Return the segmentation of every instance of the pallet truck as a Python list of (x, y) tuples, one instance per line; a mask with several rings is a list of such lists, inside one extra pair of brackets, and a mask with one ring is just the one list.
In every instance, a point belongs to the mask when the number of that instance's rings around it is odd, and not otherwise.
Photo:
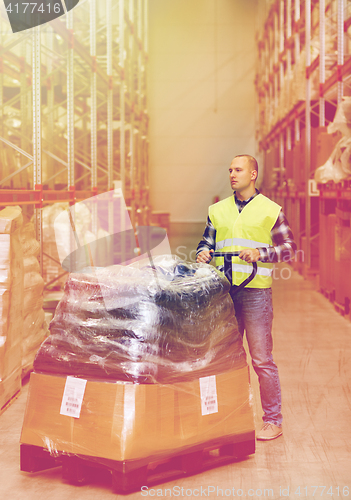
[[(37, 373), (31, 373), (29, 392), (20, 445), (20, 470), (28, 472), (37, 472), (62, 465), (63, 480), (78, 485), (86, 484), (99, 469), (112, 474), (112, 484), (115, 491), (122, 493), (139, 490), (143, 486), (160, 483), (175, 477), (189, 475), (236, 460), (240, 460), (255, 452), (255, 434), (250, 394), (248, 366), (215, 375), (218, 401), (218, 412), (205, 415), (201, 414), (201, 400), (198, 380), (165, 385), (151, 384), (134, 384), (130, 382), (87, 380), (80, 418), (68, 417), (59, 413), (66, 380), (65, 376)], [(213, 257), (224, 257), (224, 272), (231, 284), (232, 256), (238, 256), (240, 252), (225, 253), (215, 252)], [(251, 275), (235, 289), (235, 294), (249, 283), (257, 273), (257, 263), (252, 263), (253, 269)]]

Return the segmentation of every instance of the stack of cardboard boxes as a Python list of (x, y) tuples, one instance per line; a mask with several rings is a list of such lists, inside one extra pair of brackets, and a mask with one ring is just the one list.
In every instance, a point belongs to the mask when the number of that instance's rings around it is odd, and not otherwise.
[(9, 403), (20, 390), (22, 377), (32, 369), (35, 354), (41, 343), (47, 335), (47, 328), (44, 312), (42, 308), (43, 300), (43, 281), (39, 273), (39, 264), (37, 258), (39, 243), (35, 240), (33, 223), (23, 226), (22, 209), (16, 206), (6, 208), (0, 212), (0, 412), (4, 410)]
[(60, 414), (66, 379), (62, 376), (32, 373), (30, 389), (20, 443), (46, 449), (54, 456), (63, 453), (119, 461), (139, 460), (143, 458), (169, 456), (202, 444), (204, 448), (208, 445), (219, 445), (228, 442), (254, 442), (255, 436), (248, 375), (248, 366), (237, 370), (228, 371), (215, 376), (217, 411), (207, 414), (203, 411), (199, 379), (187, 382), (168, 384), (135, 384), (127, 382), (87, 381), (79, 418)]
[(37, 256), (39, 255), (40, 245), (35, 236), (35, 232), (33, 223), (29, 222), (22, 227), (20, 238), (21, 238), (24, 262), (24, 294), (23, 313), (24, 325), (22, 331), (22, 377), (32, 369), (34, 358), (39, 347), (47, 335), (47, 327), (45, 319), (45, 313), (43, 309), (43, 297), (44, 281), (40, 273), (40, 268)]
[(22, 246), (20, 240), (20, 233), (23, 220), (21, 208), (17, 207), (5, 208), (0, 213), (0, 412), (4, 409), (13, 396), (20, 391), (21, 385), (22, 360), (21, 345), (21, 334), (23, 327), (23, 261)]

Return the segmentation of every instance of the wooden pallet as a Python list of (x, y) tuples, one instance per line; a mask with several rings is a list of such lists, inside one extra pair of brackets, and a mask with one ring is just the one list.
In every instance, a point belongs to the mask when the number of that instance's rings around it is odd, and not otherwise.
[(112, 487), (116, 493), (128, 493), (139, 490), (144, 486), (152, 484), (160, 484), (173, 478), (191, 475), (228, 463), (240, 460), (255, 452), (255, 433), (251, 432), (241, 436), (245, 440), (237, 441), (232, 441), (224, 439), (216, 443), (206, 443), (172, 454), (166, 457), (149, 457), (137, 460), (119, 462), (95, 457), (71, 455), (60, 452), (53, 457), (47, 449), (21, 443), (20, 456), (20, 470), (28, 472), (37, 472), (55, 467), (62, 466), (62, 474), (63, 480), (75, 485), (83, 485), (91, 481), (94, 476), (94, 470), (102, 469), (112, 474)]
[(337, 303), (339, 302), (334, 301), (334, 308), (337, 312), (343, 316), (348, 317), (350, 313), (350, 306), (348, 301), (344, 301), (346, 302), (343, 304)]

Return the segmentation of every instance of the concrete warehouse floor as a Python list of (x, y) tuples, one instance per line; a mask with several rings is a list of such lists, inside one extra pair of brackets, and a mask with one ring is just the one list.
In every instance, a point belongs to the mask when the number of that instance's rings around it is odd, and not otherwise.
[[(274, 283), (274, 358), (279, 368), (283, 395), (284, 435), (270, 442), (257, 442), (256, 453), (242, 461), (236, 462), (189, 477), (172, 480), (147, 491), (130, 494), (125, 498), (138, 499), (144, 496), (176, 496), (192, 498), (199, 496), (213, 498), (244, 496), (254, 498), (316, 498), (333, 499), (347, 497), (351, 484), (350, 460), (351, 442), (350, 412), (351, 406), (351, 323), (335, 312), (333, 306), (320, 294), (314, 290), (312, 284), (288, 268), (278, 266)], [(109, 481), (101, 479), (82, 487), (72, 486), (61, 481), (61, 468), (32, 474), (19, 471), (19, 441), (28, 391), (28, 382), (18, 398), (0, 417), (0, 500), (6, 500), (58, 500), (67, 499), (101, 500), (120, 497), (113, 493)], [(260, 427), (261, 412), (256, 375), (252, 373), (256, 426)], [(172, 251), (176, 248), (173, 240)]]

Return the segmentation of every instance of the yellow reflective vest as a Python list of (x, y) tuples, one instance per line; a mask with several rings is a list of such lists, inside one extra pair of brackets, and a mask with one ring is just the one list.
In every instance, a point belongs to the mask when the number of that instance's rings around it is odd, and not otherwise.
[[(281, 208), (278, 204), (261, 194), (258, 194), (244, 207), (240, 214), (236, 206), (234, 195), (219, 202), (209, 207), (209, 217), (216, 231), (216, 245), (215, 250), (223, 252), (236, 251), (246, 248), (255, 248), (272, 246), (271, 230), (278, 218)], [(272, 279), (273, 263), (267, 263), (257, 262), (258, 267), (257, 274), (253, 280), (247, 285), (251, 288), (269, 288), (272, 283)], [(233, 285), (238, 285), (252, 273), (252, 265), (245, 262), (237, 257), (232, 257), (232, 265)], [(218, 257), (215, 261), (216, 267), (223, 266), (224, 262), (223, 257)]]

